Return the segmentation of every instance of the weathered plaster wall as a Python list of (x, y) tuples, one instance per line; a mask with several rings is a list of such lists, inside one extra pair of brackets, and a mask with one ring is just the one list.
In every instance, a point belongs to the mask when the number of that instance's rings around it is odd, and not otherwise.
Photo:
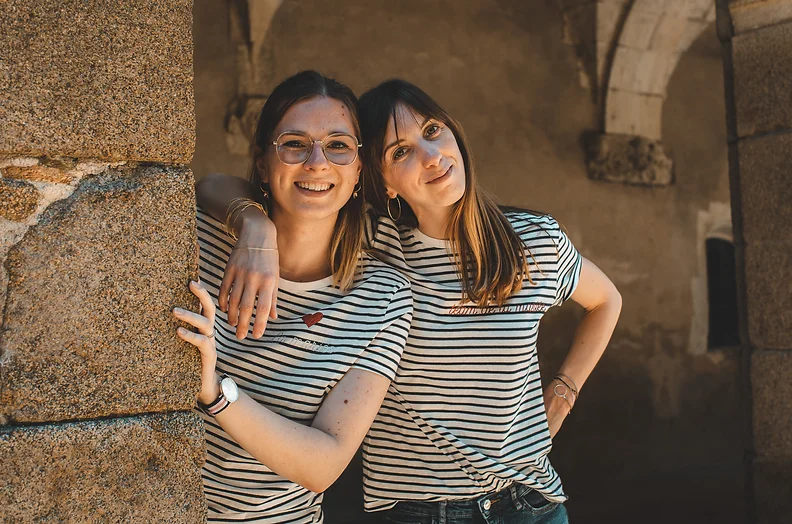
[(193, 175), (183, 164), (190, 160), (194, 142), (192, 81), (191, 0), (133, 1), (110, 5), (69, 1), (8, 0), (0, 3), (0, 88), (0, 265), (0, 522), (200, 522), (206, 518), (200, 471), (203, 460), (203, 424), (191, 410), (199, 385), (197, 352), (176, 337), (171, 307), (196, 307), (186, 283), (197, 275)]
[[(692, 521), (742, 522), (742, 452), (737, 355), (732, 353), (699, 354), (690, 345), (694, 312), (693, 285), (699, 274), (700, 215), (729, 202), (720, 46), (711, 25), (682, 57), (669, 82), (662, 117), (662, 136), (676, 163), (676, 183), (660, 189), (594, 182), (588, 178), (580, 136), (599, 127), (599, 114), (588, 89), (580, 86), (575, 49), (564, 43), (563, 17), (555, 1), (486, 0), (467, 2), (406, 0), (400, 3), (355, 0), (341, 4), (310, 4), (286, 0), (275, 16), (265, 45), (270, 46), (272, 78), (281, 79), (302, 69), (314, 68), (348, 82), (358, 93), (389, 77), (403, 77), (420, 85), (460, 119), (472, 143), (480, 178), (503, 202), (552, 212), (564, 223), (578, 248), (612, 277), (625, 298), (622, 319), (606, 356), (585, 388), (580, 405), (556, 441), (553, 457), (572, 496), (568, 506), (575, 522), (687, 522), (678, 515), (683, 508)], [(245, 176), (248, 162), (223, 150), (225, 106), (236, 94), (235, 73), (229, 72), (232, 44), (216, 27), (227, 15), (223, 7), (209, 1), (195, 3), (197, 150), (192, 167), (198, 177), (213, 169)], [(545, 372), (551, 374), (571, 341), (571, 329), (581, 313), (572, 305), (550, 314), (543, 324), (540, 346)], [(328, 495), (328, 506), (350, 495), (359, 472), (353, 472)], [(333, 505), (329, 510), (341, 523), (344, 514)], [(272, 86), (261, 85), (261, 95)]]

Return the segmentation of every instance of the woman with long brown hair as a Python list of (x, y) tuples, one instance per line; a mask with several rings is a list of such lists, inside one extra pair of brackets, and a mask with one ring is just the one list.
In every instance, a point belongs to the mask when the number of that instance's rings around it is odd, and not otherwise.
[[(367, 247), (378, 257), (401, 271), (410, 280), (414, 303), (413, 319), (399, 369), (364, 444), (364, 485), (366, 510), (380, 511), (388, 523), (442, 522), (465, 524), (484, 522), (556, 524), (566, 522), (565, 495), (558, 475), (548, 460), (552, 439), (575, 404), (578, 394), (607, 346), (621, 309), (621, 297), (611, 282), (593, 263), (581, 257), (555, 219), (542, 213), (500, 209), (478, 184), (470, 150), (460, 125), (423, 91), (408, 82), (393, 79), (365, 93), (360, 100), (364, 169), (370, 171), (364, 189), (371, 204), (372, 224)], [(587, 310), (576, 331), (572, 347), (554, 378), (542, 389), (536, 345), (539, 322), (546, 310), (571, 298)], [(224, 284), (233, 294), (258, 285), (272, 272), (265, 264), (240, 265)], [(252, 212), (246, 232), (262, 243), (270, 233), (265, 218)], [(244, 188), (213, 192), (215, 210)], [(259, 316), (273, 304), (259, 300)], [(246, 331), (248, 318), (240, 318), (237, 331)], [(208, 182), (215, 187), (224, 179), (217, 176)]]

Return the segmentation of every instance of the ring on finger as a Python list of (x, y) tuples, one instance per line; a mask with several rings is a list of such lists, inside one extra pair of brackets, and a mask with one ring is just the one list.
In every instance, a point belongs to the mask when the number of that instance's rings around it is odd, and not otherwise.
[(209, 335), (205, 335), (207, 336), (207, 338), (211, 339), (215, 337), (216, 333), (216, 331), (214, 327), (213, 327), (211, 332)]

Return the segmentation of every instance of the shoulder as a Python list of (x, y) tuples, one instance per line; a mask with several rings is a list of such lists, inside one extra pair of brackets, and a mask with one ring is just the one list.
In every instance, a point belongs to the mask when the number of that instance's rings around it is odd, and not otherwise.
[(536, 244), (540, 245), (549, 241), (556, 242), (561, 232), (561, 227), (556, 219), (551, 215), (532, 211), (513, 208), (506, 208), (502, 210), (507, 219), (523, 242), (529, 247)]
[(388, 285), (396, 292), (402, 289), (409, 290), (410, 285), (408, 279), (397, 270), (388, 264), (376, 258), (368, 253), (363, 253), (362, 258), (361, 281), (377, 282)]

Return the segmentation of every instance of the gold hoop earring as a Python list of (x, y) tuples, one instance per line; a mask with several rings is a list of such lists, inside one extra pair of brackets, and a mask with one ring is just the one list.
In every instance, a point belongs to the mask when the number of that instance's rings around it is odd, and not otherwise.
[[(388, 200), (386, 204), (386, 206), (388, 213), (389, 217), (395, 222), (401, 217), (402, 211), (400, 200), (397, 195), (397, 197)], [(390, 203), (392, 200), (396, 200), (398, 205), (398, 216), (394, 218), (393, 214), (391, 212)]]
[(357, 198), (359, 195), (359, 193), (362, 189), (362, 184), (359, 182), (358, 182), (353, 189), (353, 193), (352, 198)]

